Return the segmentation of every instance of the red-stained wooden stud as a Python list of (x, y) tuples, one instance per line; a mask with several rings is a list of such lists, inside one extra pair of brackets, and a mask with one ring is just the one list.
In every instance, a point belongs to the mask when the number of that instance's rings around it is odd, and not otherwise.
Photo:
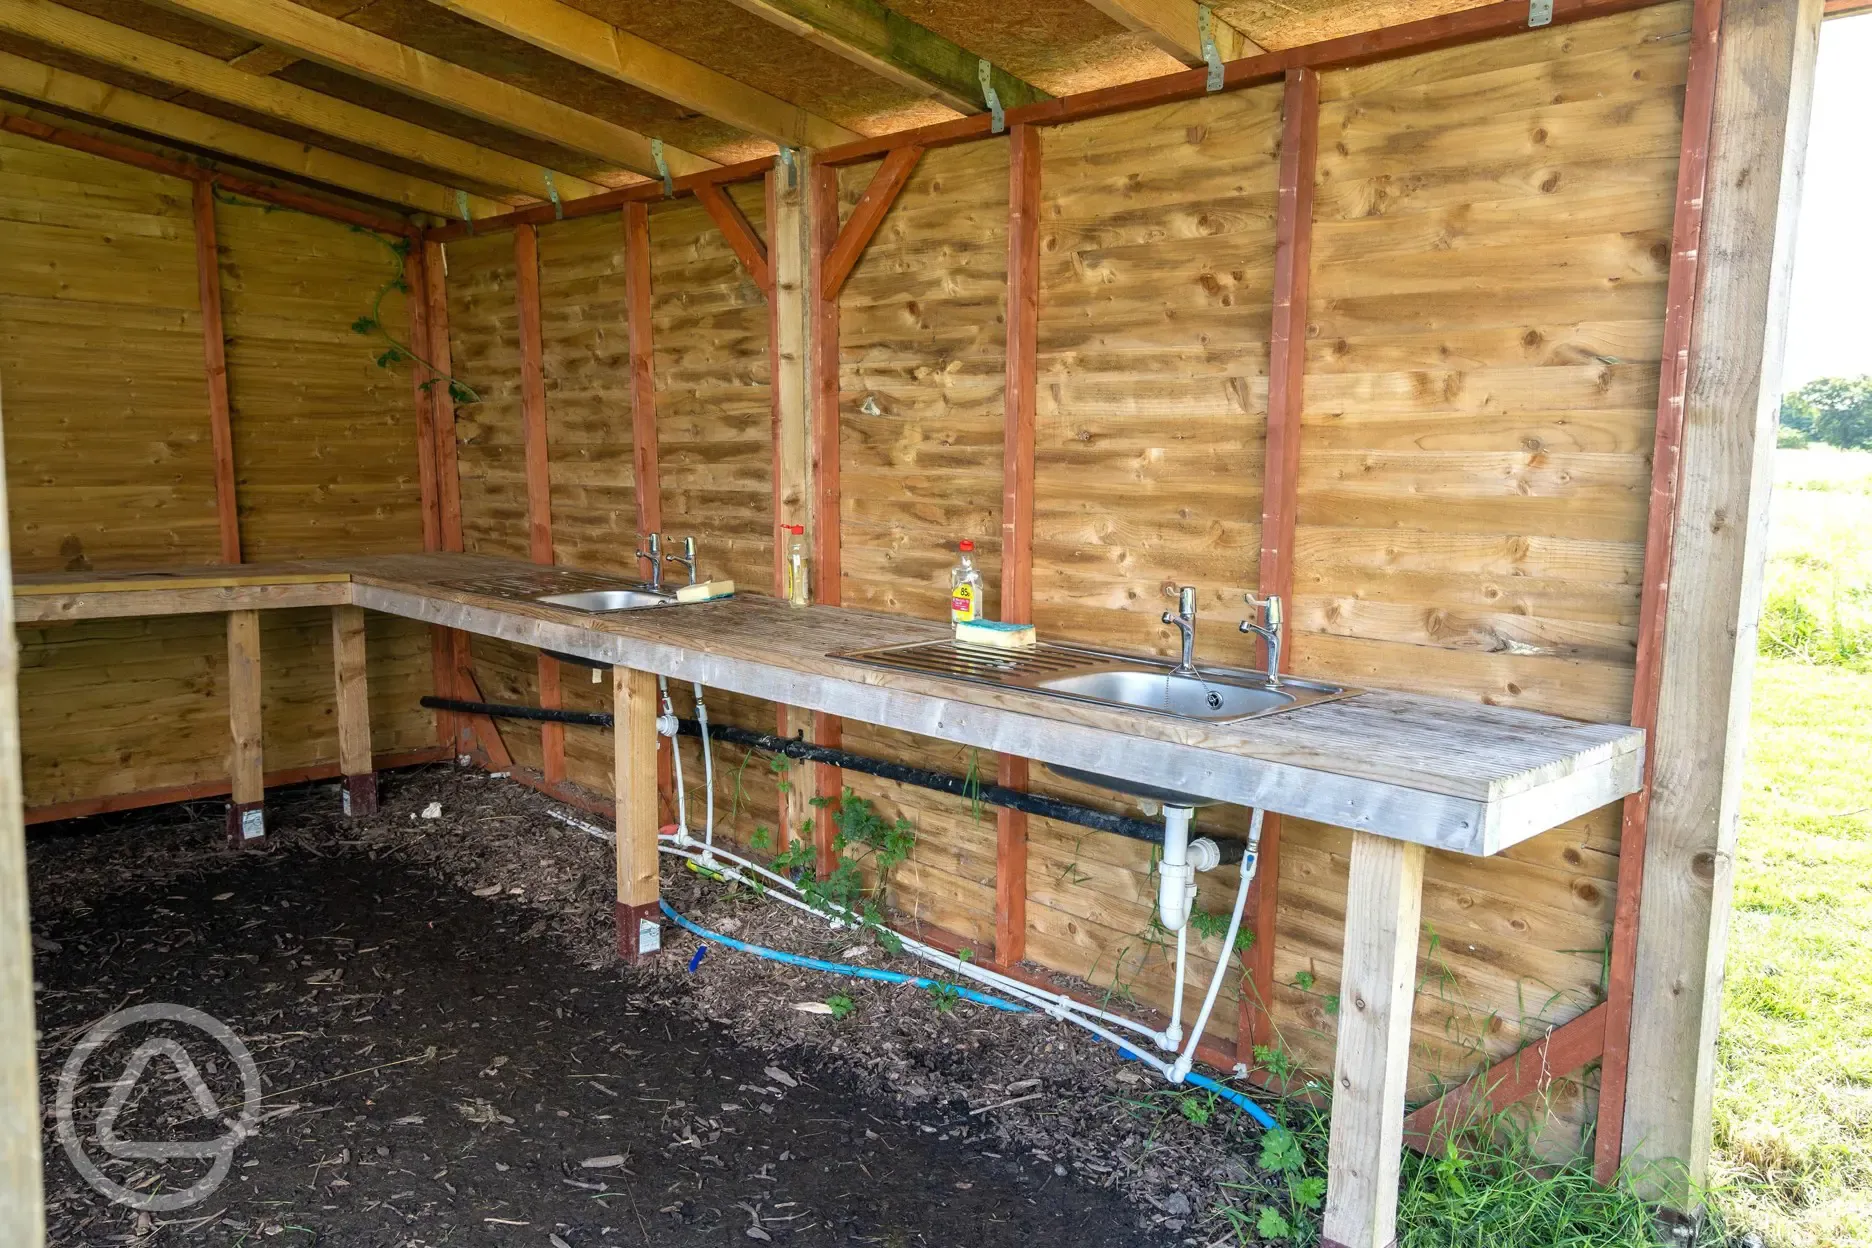
[[(654, 362), (653, 295), (649, 209), (644, 202), (630, 202), (621, 213), (625, 262), (627, 335), (636, 527), (640, 537), (661, 530), (661, 497)], [(673, 741), (658, 738), (658, 793), (674, 797)], [(647, 558), (638, 560), (640, 578), (648, 580), (654, 571)], [(648, 550), (647, 542), (632, 549)]]
[(70, 131), (19, 115), (0, 114), (0, 129), (177, 178), (219, 186), (230, 192), (389, 235), (414, 238), (421, 232), (409, 221), (368, 213), (285, 188), (274, 186), (147, 152), (97, 136)]
[[(1694, 6), (1664, 327), (1631, 722), (1651, 736), (1656, 726), (1670, 571), (1682, 477), (1681, 457), (1690, 346), (1694, 325), (1704, 199), (1713, 123), (1722, 7), (1721, 0), (1697, 0)], [(1643, 887), (1646, 830), (1652, 787), (1652, 757), (1647, 749), (1643, 786), (1623, 802), (1618, 887), (1609, 969), (1600, 1096), (1595, 1143), (1595, 1172), (1602, 1182), (1609, 1182), (1621, 1163), (1640, 905)]]
[[(432, 439), (426, 449), (435, 464), (438, 549), (457, 553), (464, 549), (456, 439), (455, 402), (449, 382), (452, 365), (447, 299), (446, 255), (442, 244), (425, 237), (420, 247), (421, 267), (412, 275), (420, 278), (414, 301), (421, 304), (424, 336), (412, 337), (430, 368), (422, 381), (428, 396)], [(439, 627), (432, 632), (432, 646), (438, 671), (438, 692), (444, 696), (468, 698), (460, 673), (470, 665), (467, 635)], [(455, 715), (437, 720), (452, 755), (476, 754), (475, 735), (483, 727), (469, 717)]]
[[(644, 535), (661, 530), (661, 515), (653, 351), (651, 254), (648, 210), (646, 204), (631, 202), (623, 211), (626, 276), (627, 332), (629, 357), (636, 519), (639, 533)], [(640, 561), (639, 574), (648, 580), (652, 570), (646, 561)]]
[(811, 585), (815, 602), (838, 606), (841, 600), (840, 515), (840, 382), (839, 313), (836, 295), (828, 295), (827, 275), (830, 254), (839, 239), (838, 171), (815, 166), (812, 171), (813, 221), (813, 327), (811, 381), (812, 394), (810, 472), (813, 499), (809, 537), (812, 554)]
[[(520, 371), (529, 557), (534, 563), (551, 566), (555, 561), (552, 537), (549, 440), (543, 358), (543, 339), (537, 228), (529, 224), (514, 231), (515, 285), (519, 327)], [(561, 784), (566, 777), (564, 724), (541, 723), (542, 774), (548, 785)], [(558, 662), (542, 652), (536, 659), (539, 706), (557, 710), (561, 704), (561, 683)]]
[[(1022, 125), (1010, 131), (1010, 201), (1002, 511), (1001, 619), (1011, 622), (1032, 622), (1032, 570), (1041, 194), (1041, 140), (1036, 128)], [(1026, 813), (1003, 808), (997, 811), (996, 912), (996, 962), (1017, 963), (1025, 957), (1028, 854)], [(1029, 782), (1029, 761), (1005, 753), (998, 761), (998, 784), (1023, 791)]]
[(706, 182), (696, 189), (696, 196), (760, 290), (771, 300), (772, 280), (767, 245), (760, 237), (739, 206), (722, 186)]
[(219, 563), (234, 564), (242, 562), (222, 303), (214, 187), (210, 182), (196, 181), (193, 188), (193, 213), (200, 308), (207, 386), (217, 519)]
[[(842, 600), (840, 520), (840, 383), (839, 312), (835, 288), (827, 286), (830, 256), (840, 237), (837, 170), (814, 166), (811, 171), (812, 222), (811, 268), (813, 318), (810, 379), (812, 397), (809, 466), (812, 503), (810, 510), (811, 590), (814, 602), (837, 606)], [(834, 868), (832, 821), (824, 810), (814, 821), (817, 868), (823, 877)], [(817, 711), (813, 717), (813, 739), (823, 746), (838, 747), (843, 735), (838, 717)], [(842, 773), (835, 767), (816, 765), (815, 796), (835, 801), (842, 795)]]
[(448, 311), (446, 255), (442, 244), (425, 237), (422, 247), (422, 277), (426, 293), (424, 313), (428, 335), (426, 357), (433, 370), (429, 387), (438, 497), (440, 550), (460, 553), (464, 548), (456, 433), (455, 402), (450, 386), (452, 359)]
[[(1306, 354), (1309, 274), (1319, 117), (1319, 75), (1309, 68), (1291, 70), (1286, 80), (1279, 173), (1273, 306), (1271, 325), (1259, 587), (1261, 593), (1291, 598)], [(1282, 827), (1279, 815), (1265, 815), (1258, 861), (1250, 898), (1254, 938), (1249, 953), (1249, 982), (1240, 996), (1238, 1025), (1244, 1051), (1273, 1043), (1272, 1002)]]
[(434, 375), (423, 361), (427, 355), (429, 338), (424, 249), (417, 247), (404, 260), (404, 275), (411, 292), (406, 303), (409, 320), (409, 339), (417, 359), (411, 362), (412, 400), (417, 425), (417, 461), (423, 543), (426, 553), (441, 550), (440, 508), (436, 456), (434, 412), (436, 401), (430, 381)]
[(911, 146), (896, 149), (887, 154), (828, 251), (822, 267), (821, 298), (835, 303), (844, 284), (898, 196), (907, 184), (922, 154), (922, 148)]
[(1448, 1136), (1504, 1110), (1602, 1055), (1605, 1032), (1606, 1007), (1603, 1003), (1552, 1029), (1541, 1038), (1405, 1116), (1405, 1143), (1422, 1153), (1440, 1152)]

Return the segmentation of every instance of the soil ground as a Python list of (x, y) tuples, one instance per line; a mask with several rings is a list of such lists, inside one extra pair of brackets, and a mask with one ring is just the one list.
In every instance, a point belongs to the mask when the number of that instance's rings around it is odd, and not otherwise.
[[(265, 1091), (258, 1133), (238, 1147), (231, 1176), (202, 1204), (143, 1215), (96, 1195), (67, 1158), (48, 1115), (45, 1150), (52, 1243), (328, 1244), (409, 1248), (486, 1243), (578, 1248), (603, 1244), (1143, 1245), (1236, 1242), (1205, 1216), (1221, 1182), (1254, 1186), (1252, 1127), (1232, 1107), (1155, 1088), (1113, 1052), (1038, 1016), (1008, 1016), (911, 989), (835, 980), (710, 946), (667, 928), (665, 953), (641, 971), (612, 960), (610, 847), (547, 816), (554, 803), (511, 782), (442, 768), (386, 777), (383, 814), (346, 822), (329, 784), (270, 796), (267, 846), (239, 853), (224, 848), (219, 802), (110, 816), (36, 833), (31, 846), (42, 1078), (48, 1106), (73, 1045), (99, 1018), (129, 1005), (173, 1001), (219, 1017), (252, 1049)], [(666, 894), (692, 918), (746, 940), (848, 960), (889, 960), (819, 922), (678, 871), (665, 871)], [(135, 1044), (161, 1034), (181, 1041), (222, 1105), (240, 1102), (236, 1069), (195, 1034), (148, 1024), (127, 1029), (85, 1063), (76, 1099), (79, 1133), (100, 1160), (92, 1128)], [(153, 1060), (115, 1125), (121, 1139), (216, 1137), (171, 1065)], [(207, 1171), (206, 1160), (103, 1159), (104, 1173), (138, 1191), (183, 1188)], [(843, 1020), (794, 1008), (838, 992), (855, 1006)]]

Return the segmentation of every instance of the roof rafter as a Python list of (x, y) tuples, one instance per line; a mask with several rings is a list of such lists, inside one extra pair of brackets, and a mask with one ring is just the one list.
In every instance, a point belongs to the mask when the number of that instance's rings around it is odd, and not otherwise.
[[(266, 43), (318, 63), (518, 133), (603, 158), (642, 175), (660, 176), (648, 137), (627, 128), (285, 0), (151, 0), (157, 5)], [(683, 174), (714, 167), (716, 163), (682, 150), (665, 147), (664, 156), (672, 173)]]
[[(0, 53), (0, 89), (90, 117), (139, 130), (155, 137), (214, 151), (247, 162), (416, 210), (453, 218), (459, 214), (455, 192), (441, 185), (108, 84), (7, 53)], [(470, 215), (478, 218), (506, 212), (507, 204), (473, 195), (469, 200)]]
[[(1158, 47), (1187, 64), (1198, 67), (1205, 63), (1200, 32), (1200, 5), (1193, 0), (1086, 0), (1094, 7), (1126, 28), (1149, 36)], [(1227, 61), (1265, 52), (1265, 48), (1219, 17), (1211, 15), (1211, 32), (1222, 60)]]
[(41, 0), (0, 0), (0, 30), (324, 134), (485, 184), (507, 188), (541, 199), (596, 194), (607, 188), (572, 175), (548, 171), (535, 164), (279, 80), (251, 75), (202, 53)]
[[(979, 77), (981, 57), (873, 0), (729, 0), (739, 8), (870, 71), (967, 115), (989, 108)], [(991, 83), (1003, 107), (1016, 107), (1049, 98), (1046, 93), (999, 67), (991, 67)]]
[(826, 147), (856, 139), (856, 132), (665, 49), (558, 0), (428, 0), (442, 8), (592, 70), (748, 132), (793, 147)]

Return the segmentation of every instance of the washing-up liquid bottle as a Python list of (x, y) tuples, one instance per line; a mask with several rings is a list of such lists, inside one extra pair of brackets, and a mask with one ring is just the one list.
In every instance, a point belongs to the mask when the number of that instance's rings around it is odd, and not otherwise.
[(952, 622), (957, 623), (978, 621), (981, 617), (984, 581), (973, 559), (974, 542), (965, 539), (958, 544), (959, 560), (951, 572), (951, 587), (950, 606)]
[(786, 564), (787, 600), (791, 606), (806, 607), (810, 600), (809, 594), (806, 544), (804, 538), (804, 525), (787, 525), (787, 557)]

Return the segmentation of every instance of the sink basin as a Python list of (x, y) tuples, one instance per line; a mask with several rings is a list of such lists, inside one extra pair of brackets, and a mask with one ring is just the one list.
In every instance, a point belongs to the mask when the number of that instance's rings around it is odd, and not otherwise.
[(1045, 768), (1055, 774), (1081, 783), (1138, 798), (1161, 805), (1170, 805), (1197, 808), (1220, 804), (1220, 799), (1164, 788), (1147, 783), (1085, 770), (1056, 763), (1047, 763)]
[(657, 608), (673, 605), (675, 600), (673, 595), (645, 590), (625, 588), (616, 588), (549, 595), (535, 598), (542, 605), (556, 606), (593, 613), (617, 612)]
[(1202, 667), (1195, 676), (1179, 675), (1168, 661), (1045, 642), (1029, 650), (989, 649), (947, 639), (836, 653), (833, 657), (874, 667), (976, 683), (1206, 723), (1234, 723), (1355, 695), (1361, 691), (1283, 675), (1279, 686), (1270, 686), (1265, 673), (1224, 667)]
[(1261, 686), (1246, 686), (1207, 676), (1188, 677), (1159, 670), (1115, 668), (1036, 680), (1031, 687), (1038, 691), (1055, 692), (1095, 701), (1206, 721), (1230, 721), (1289, 707), (1299, 700), (1293, 692)]

